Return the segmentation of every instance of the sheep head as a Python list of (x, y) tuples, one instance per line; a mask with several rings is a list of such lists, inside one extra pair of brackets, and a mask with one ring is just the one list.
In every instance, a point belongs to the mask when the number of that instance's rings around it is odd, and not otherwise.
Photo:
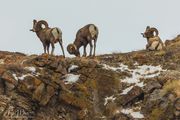
[(70, 44), (67, 46), (67, 50), (69, 53), (69, 54), (73, 55), (72, 54), (76, 56), (80, 56), (80, 53), (75, 44)]
[(141, 33), (144, 38), (150, 38), (154, 37), (154, 31), (156, 33), (155, 36), (158, 36), (159, 34), (158, 30), (155, 28), (150, 28), (150, 26), (147, 26), (145, 32), (143, 33)]
[(33, 20), (33, 28), (29, 30), (31, 31), (34, 32), (37, 32), (43, 29), (42, 25), (46, 26), (45, 27), (45, 28), (49, 28), (48, 23), (44, 20), (36, 21), (38, 20)]

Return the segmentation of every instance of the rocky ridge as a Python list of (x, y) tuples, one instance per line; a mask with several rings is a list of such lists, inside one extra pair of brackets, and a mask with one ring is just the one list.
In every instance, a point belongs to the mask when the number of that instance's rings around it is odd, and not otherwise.
[(180, 38), (178, 35), (175, 39), (166, 41), (167, 48), (163, 51), (147, 51), (143, 50), (139, 51), (135, 51), (128, 53), (118, 53), (98, 56), (95, 58), (63, 58), (62, 56), (34, 55), (27, 55), (20, 53), (7, 52), (1, 51), (0, 54), (0, 119), (3, 120), (81, 120), (176, 120), (180, 119), (180, 42)]

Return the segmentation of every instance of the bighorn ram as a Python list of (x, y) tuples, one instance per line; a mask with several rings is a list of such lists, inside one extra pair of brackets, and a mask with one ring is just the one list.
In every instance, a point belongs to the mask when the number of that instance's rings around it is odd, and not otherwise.
[[(44, 49), (44, 53), (46, 53), (46, 49), (49, 55), (49, 48), (51, 43), (52, 49), (51, 54), (53, 54), (55, 47), (55, 45), (54, 44), (58, 42), (59, 42), (60, 45), (62, 50), (63, 55), (65, 58), (64, 50), (62, 42), (62, 32), (59, 28), (55, 27), (56, 28), (50, 28), (47, 22), (43, 20), (37, 21), (38, 20), (33, 20), (33, 29), (29, 30), (35, 32), (41, 41), (43, 45)], [(42, 25), (46, 26), (45, 27), (44, 29)]]
[[(159, 33), (157, 29), (155, 28), (151, 28), (148, 26), (147, 25), (146, 31), (144, 33), (140, 33), (142, 34), (144, 38), (147, 38), (147, 42), (146, 49), (149, 50), (162, 50), (164, 47), (164, 45), (162, 41), (158, 35), (159, 35)], [(154, 34), (155, 31), (155, 36)]]
[(97, 37), (98, 39), (98, 34), (99, 32), (97, 27), (93, 24), (89, 24), (83, 27), (84, 28), (79, 29), (76, 35), (76, 36), (75, 40), (73, 44), (69, 44), (67, 47), (67, 51), (71, 54), (74, 54), (76, 56), (80, 56), (79, 48), (82, 46), (84, 47), (84, 51), (83, 56), (86, 56), (87, 55), (86, 50), (87, 45), (89, 44), (90, 46), (90, 52), (89, 56), (92, 56), (92, 52), (93, 46), (92, 42), (94, 39), (94, 51), (93, 56), (95, 56), (96, 47)]

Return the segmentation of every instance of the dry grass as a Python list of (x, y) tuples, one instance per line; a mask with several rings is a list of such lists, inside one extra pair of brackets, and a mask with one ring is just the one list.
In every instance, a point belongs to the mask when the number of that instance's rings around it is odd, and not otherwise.
[(157, 108), (153, 110), (150, 115), (148, 120), (159, 120), (163, 114), (163, 110), (158, 108)]
[(172, 94), (172, 92), (178, 96), (176, 97), (180, 97), (180, 80), (171, 80), (173, 81), (168, 81), (164, 86), (161, 92), (162, 97), (163, 96), (166, 95), (166, 94), (171, 92)]

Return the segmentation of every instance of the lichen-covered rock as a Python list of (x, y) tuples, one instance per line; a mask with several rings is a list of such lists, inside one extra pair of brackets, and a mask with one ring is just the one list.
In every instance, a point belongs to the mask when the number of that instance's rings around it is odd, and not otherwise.
[(132, 104), (138, 100), (138, 99), (141, 100), (142, 100), (144, 96), (144, 92), (143, 91), (140, 87), (136, 86), (134, 87), (133, 87), (131, 91), (130, 91), (125, 95), (122, 96), (120, 100), (121, 100), (120, 103), (125, 106), (125, 105)]
[(61, 56), (53, 56), (45, 54), (41, 55), (32, 55), (28, 56), (20, 53), (6, 52), (0, 51), (0, 120), (22, 120), (71, 120), (149, 120), (178, 120), (180, 115), (179, 107), (180, 89), (180, 47), (179, 36), (171, 41), (167, 41), (166, 50), (160, 51), (148, 51), (143, 50), (126, 53), (119, 53), (97, 56), (94, 58), (82, 58), (78, 57), (74, 58), (64, 58)]
[(145, 86), (143, 91), (146, 93), (152, 93), (155, 89), (159, 89), (163, 86), (157, 81), (151, 81), (149, 82), (148, 82), (146, 86)]

